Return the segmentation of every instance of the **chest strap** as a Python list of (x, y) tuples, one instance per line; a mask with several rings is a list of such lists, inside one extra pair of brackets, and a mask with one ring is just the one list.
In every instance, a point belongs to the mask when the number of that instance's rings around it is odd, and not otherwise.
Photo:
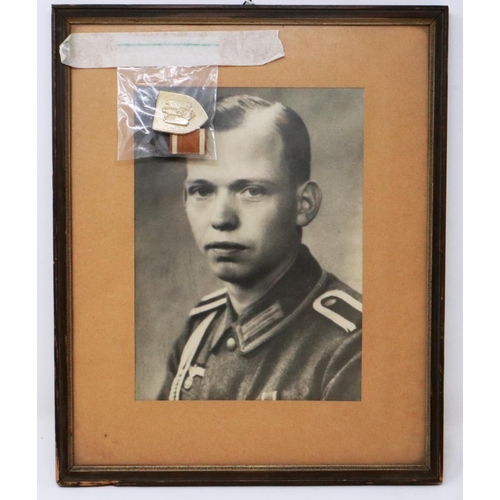
[(182, 385), (191, 365), (192, 361), (201, 342), (209, 326), (217, 313), (217, 311), (214, 311), (204, 319), (193, 332), (189, 338), (183, 350), (177, 373), (173, 381), (169, 395), (169, 400), (180, 400), (180, 393)]

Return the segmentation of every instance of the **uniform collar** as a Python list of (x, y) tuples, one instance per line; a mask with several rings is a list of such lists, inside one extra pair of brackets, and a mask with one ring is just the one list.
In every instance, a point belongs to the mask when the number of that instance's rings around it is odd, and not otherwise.
[(326, 279), (326, 274), (313, 257), (306, 246), (301, 245), (296, 260), (289, 269), (267, 293), (248, 308), (238, 317), (231, 305), (230, 299), (212, 340), (212, 350), (219, 343), (228, 328), (232, 328), (237, 336), (239, 348), (243, 354), (251, 351), (272, 337), (297, 316), (314, 298)]

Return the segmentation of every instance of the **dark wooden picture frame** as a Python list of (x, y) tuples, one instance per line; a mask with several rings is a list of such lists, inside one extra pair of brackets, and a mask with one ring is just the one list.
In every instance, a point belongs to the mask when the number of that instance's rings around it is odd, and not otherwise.
[[(443, 386), (445, 246), (447, 76), (448, 7), (289, 7), (221, 6), (217, 7), (181, 6), (73, 6), (53, 5), (53, 137), (55, 345), (57, 481), (64, 486), (120, 485), (266, 485), (357, 484), (436, 484), (442, 482), (443, 456)], [(76, 25), (101, 25), (201, 25), (209, 27), (229, 25), (320, 26), (424, 26), (428, 31), (428, 123), (427, 176), (428, 180), (427, 225), (427, 332), (426, 403), (428, 410), (426, 425), (426, 456), (424, 462), (399, 465), (350, 463), (314, 465), (281, 464), (271, 465), (240, 464), (206, 465), (142, 465), (76, 464), (74, 458), (74, 440), (75, 432), (73, 418), (74, 393), (73, 350), (73, 253), (72, 222), (72, 68), (61, 64), (58, 48)]]

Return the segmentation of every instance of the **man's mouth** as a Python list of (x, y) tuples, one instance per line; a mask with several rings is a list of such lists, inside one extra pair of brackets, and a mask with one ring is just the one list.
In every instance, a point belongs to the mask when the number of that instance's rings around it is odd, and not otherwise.
[(229, 242), (213, 242), (208, 244), (204, 247), (206, 251), (210, 250), (214, 253), (219, 256), (228, 256), (236, 254), (247, 249), (249, 247), (237, 243)]

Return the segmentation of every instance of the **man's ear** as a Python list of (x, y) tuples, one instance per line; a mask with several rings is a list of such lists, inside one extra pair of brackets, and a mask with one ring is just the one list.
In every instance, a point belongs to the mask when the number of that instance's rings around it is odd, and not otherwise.
[(315, 218), (320, 208), (322, 197), (322, 193), (320, 188), (316, 182), (312, 181), (308, 181), (297, 188), (297, 213), (296, 224), (300, 227), (305, 227)]

